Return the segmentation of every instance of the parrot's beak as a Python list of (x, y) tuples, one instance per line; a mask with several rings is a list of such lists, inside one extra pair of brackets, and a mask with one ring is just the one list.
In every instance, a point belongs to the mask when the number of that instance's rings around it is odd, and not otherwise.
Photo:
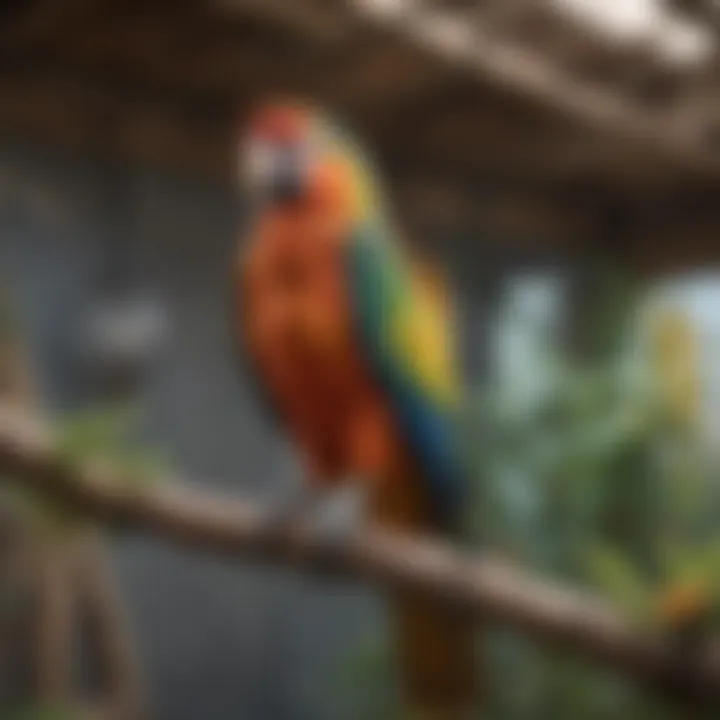
[(250, 195), (269, 202), (282, 204), (295, 201), (301, 197), (304, 189), (304, 168), (298, 158), (298, 154), (262, 141), (251, 141), (247, 146), (241, 161), (241, 180)]
[(303, 184), (300, 172), (295, 169), (289, 170), (282, 170), (274, 176), (271, 187), (271, 195), (274, 201), (281, 203), (289, 203), (300, 199), (303, 191)]

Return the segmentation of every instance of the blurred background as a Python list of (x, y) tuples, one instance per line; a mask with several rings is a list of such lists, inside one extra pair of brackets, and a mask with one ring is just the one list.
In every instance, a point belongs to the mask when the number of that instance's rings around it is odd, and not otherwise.
[[(476, 533), (521, 562), (612, 595), (635, 618), (647, 618), (661, 588), (692, 571), (693, 589), (720, 574), (715, 537), (720, 374), (713, 355), (720, 346), (720, 285), (714, 271), (719, 249), (720, 107), (718, 100), (720, 10), (710, 0), (330, 0), (7, 0), (0, 5), (0, 289), (23, 345), (24, 397), (66, 423), (108, 424), (102, 409), (130, 400), (141, 408), (132, 432), (192, 482), (250, 497), (264, 497), (280, 484), (290, 465), (280, 438), (252, 401), (251, 381), (235, 367), (230, 320), (230, 266), (244, 214), (234, 174), (240, 117), (256, 100), (281, 94), (313, 98), (337, 113), (377, 157), (411, 240), (438, 259), (453, 283), (462, 317), (460, 340), (469, 383), (468, 434), (478, 442)], [(261, 567), (231, 566), (154, 541), (113, 537), (102, 567), (110, 568), (153, 719), (282, 720), (392, 717), (392, 677), (383, 643), (383, 604), (371, 589)], [(493, 718), (665, 718), (673, 709), (615, 678), (507, 637), (498, 638)], [(8, 712), (31, 701), (34, 673), (20, 650), (4, 661), (12, 670), (3, 690)], [(7, 602), (3, 625), (33, 636), (26, 602)]]

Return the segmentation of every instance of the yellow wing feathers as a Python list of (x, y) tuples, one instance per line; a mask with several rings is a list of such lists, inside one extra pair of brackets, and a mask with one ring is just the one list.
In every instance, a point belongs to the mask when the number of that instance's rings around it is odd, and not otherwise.
[(453, 320), (450, 303), (443, 281), (428, 267), (417, 262), (413, 268), (412, 291), (413, 302), (405, 304), (397, 315), (393, 334), (401, 354), (407, 361), (409, 370), (433, 399), (443, 405), (454, 404), (459, 400), (459, 388), (453, 343)]

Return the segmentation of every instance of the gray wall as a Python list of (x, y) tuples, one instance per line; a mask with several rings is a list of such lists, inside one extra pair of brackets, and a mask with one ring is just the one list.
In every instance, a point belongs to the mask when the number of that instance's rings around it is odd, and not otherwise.
[[(235, 202), (225, 189), (157, 172), (106, 168), (97, 163), (7, 143), (0, 157), (0, 257), (3, 275), (21, 304), (39, 358), (46, 393), (56, 408), (75, 407), (89, 397), (73, 348), (83, 314), (96, 300), (103, 258), (115, 242), (131, 242), (131, 277), (142, 287), (151, 288), (169, 310), (170, 330), (150, 370), (144, 391), (148, 408), (149, 435), (153, 443), (169, 453), (185, 476), (239, 495), (266, 493), (283, 473), (279, 440), (251, 402), (246, 378), (238, 377), (232, 362), (228, 312), (228, 272), (238, 224)], [(382, 605), (363, 589), (261, 568), (224, 564), (149, 540), (125, 537), (114, 540), (114, 556), (129, 602), (158, 718), (219, 720), (232, 719), (292, 720), (351, 717), (338, 698), (338, 667), (362, 638), (381, 629)], [(483, 251), (475, 238), (464, 253), (452, 251), (450, 259), (461, 275), (471, 319), (465, 334), (468, 360), (475, 369), (482, 363), (482, 330), (501, 263), (486, 259), (470, 273), (468, 261)]]

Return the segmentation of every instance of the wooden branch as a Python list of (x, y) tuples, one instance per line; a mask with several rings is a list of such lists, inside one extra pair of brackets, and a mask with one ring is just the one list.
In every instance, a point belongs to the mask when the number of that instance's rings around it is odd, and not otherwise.
[(93, 640), (95, 644), (103, 678), (102, 696), (107, 698), (105, 702), (112, 708), (113, 716), (121, 718), (139, 718), (145, 716), (145, 696), (140, 667), (132, 640), (134, 635), (122, 598), (116, 577), (110, 568), (110, 561), (102, 538), (91, 532), (81, 543), (76, 560), (81, 609), (85, 611), (91, 626)]
[(75, 606), (75, 594), (69, 572), (70, 564), (70, 549), (63, 543), (53, 544), (45, 541), (36, 547), (37, 588), (37, 619), (35, 624), (37, 656), (35, 660), (37, 677), (37, 696), (40, 701), (50, 707), (69, 707), (75, 702), (74, 691), (75, 683), (73, 657)]
[[(0, 557), (0, 574), (5, 585), (28, 574), (34, 582), (35, 597), (33, 626), (35, 685), (36, 698), (48, 706), (71, 708), (78, 717), (126, 720), (137, 720), (145, 715), (139, 666), (135, 659), (132, 635), (119, 592), (100, 539), (91, 530), (80, 537), (40, 532), (25, 525), (22, 517), (16, 517), (11, 508), (4, 508), (8, 517), (0, 513), (0, 521), (13, 522), (12, 530), (21, 534), (16, 547), (12, 547), (14, 566)], [(38, 415), (39, 399), (31, 377), (31, 363), (18, 329), (9, 323), (0, 333), (0, 398), (7, 408), (15, 408), (17, 412)], [(98, 646), (98, 661), (102, 675), (102, 706), (85, 709), (76, 680), (77, 644), (80, 638), (76, 628), (84, 610)], [(0, 671), (6, 669), (9, 650), (2, 644), (0, 648)], [(0, 313), (10, 314), (9, 302), (0, 295)], [(6, 629), (0, 621), (0, 634)]]
[(440, 599), (465, 612), (503, 623), (540, 640), (564, 646), (633, 675), (657, 688), (686, 697), (720, 701), (720, 658), (716, 654), (695, 658), (678, 655), (655, 639), (637, 633), (609, 607), (581, 593), (556, 586), (523, 573), (491, 557), (476, 559), (461, 555), (457, 550), (425, 539), (393, 535), (370, 527), (352, 542), (330, 545), (309, 528), (298, 527), (270, 534), (264, 528), (258, 508), (249, 503), (225, 498), (209, 498), (201, 491), (187, 489), (175, 481), (169, 488), (149, 491), (131, 490), (108, 472), (95, 468), (71, 469), (53, 454), (51, 443), (34, 424), (6, 407), (0, 407), (0, 467), (8, 476), (116, 528), (150, 533), (190, 549), (235, 558), (280, 562), (302, 568), (361, 577), (388, 587), (408, 589)]

